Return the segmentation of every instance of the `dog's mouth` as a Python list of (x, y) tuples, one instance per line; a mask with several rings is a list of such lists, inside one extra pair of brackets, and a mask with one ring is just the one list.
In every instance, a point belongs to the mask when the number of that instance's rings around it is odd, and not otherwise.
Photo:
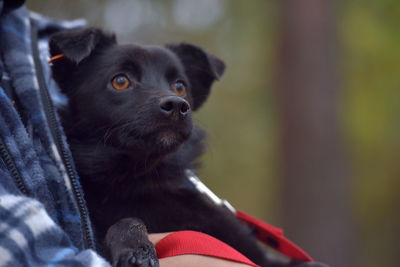
[(191, 132), (191, 125), (184, 127), (177, 127), (173, 126), (167, 127), (162, 127), (156, 130), (149, 134), (149, 142), (148, 146), (155, 148), (157, 152), (162, 153), (169, 153), (175, 151), (182, 144), (189, 139)]
[(185, 122), (175, 123), (168, 123), (162, 122), (145, 124), (140, 127), (134, 127), (130, 129), (121, 129), (117, 134), (117, 138), (113, 144), (120, 148), (131, 149), (137, 152), (145, 154), (155, 154), (162, 156), (174, 152), (185, 142), (189, 139), (192, 131), (192, 124), (190, 120)]

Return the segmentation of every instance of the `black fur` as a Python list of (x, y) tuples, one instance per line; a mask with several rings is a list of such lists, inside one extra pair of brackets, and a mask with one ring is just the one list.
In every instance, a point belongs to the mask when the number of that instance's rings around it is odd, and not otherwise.
[[(172, 44), (164, 46), (143, 46), (135, 44), (117, 44), (113, 35), (108, 35), (97, 29), (85, 29), (58, 33), (51, 37), (50, 48), (52, 56), (63, 53), (64, 57), (54, 62), (52, 68), (54, 77), (63, 91), (69, 98), (68, 108), (61, 110), (62, 121), (84, 189), (91, 217), (100, 240), (104, 239), (109, 228), (124, 218), (134, 217), (142, 220), (150, 233), (183, 230), (195, 230), (207, 233), (229, 244), (262, 266), (278, 266), (270, 263), (265, 256), (265, 251), (259, 247), (249, 228), (240, 222), (226, 209), (215, 205), (208, 199), (187, 185), (184, 170), (193, 168), (197, 158), (203, 151), (204, 132), (193, 126), (190, 110), (184, 115), (166, 116), (160, 108), (162, 102), (172, 97), (175, 101), (186, 101), (194, 111), (198, 109), (208, 97), (212, 83), (223, 75), (225, 65), (221, 60), (191, 44)], [(114, 90), (111, 84), (113, 76), (124, 73), (133, 83), (130, 87), (122, 91)], [(170, 86), (177, 80), (183, 81), (187, 88), (186, 95), (178, 98)], [(120, 231), (122, 226), (112, 228), (114, 232)]]
[(147, 234), (147, 230), (142, 221), (132, 218), (124, 218), (111, 226), (108, 230), (105, 239), (105, 243), (109, 249), (107, 257), (112, 260), (114, 266), (121, 267), (130, 267), (134, 266), (147, 267), (158, 267), (159, 265), (155, 249), (152, 243), (148, 239)]

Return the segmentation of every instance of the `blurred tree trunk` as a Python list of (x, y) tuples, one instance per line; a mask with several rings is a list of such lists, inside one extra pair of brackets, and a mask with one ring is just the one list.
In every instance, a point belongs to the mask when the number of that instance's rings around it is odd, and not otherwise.
[(282, 214), (283, 224), (286, 234), (318, 260), (329, 264), (333, 267), (353, 267), (352, 260), (352, 225), (350, 190), (350, 177), (346, 163), (341, 134), (339, 112), (339, 99), (340, 95), (338, 73), (338, 45), (335, 24), (335, 16), (334, 1), (324, 0), (288, 0), (279, 2), (281, 21), (279, 30), (277, 83), (281, 126), (281, 155), (282, 193), (283, 199)]

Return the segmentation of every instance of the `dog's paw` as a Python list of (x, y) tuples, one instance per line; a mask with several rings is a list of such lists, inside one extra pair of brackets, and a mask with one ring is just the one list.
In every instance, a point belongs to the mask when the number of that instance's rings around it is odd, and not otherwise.
[(105, 244), (111, 256), (114, 267), (158, 267), (159, 265), (155, 248), (153, 244), (149, 241), (146, 228), (141, 220), (134, 218), (126, 218), (119, 221), (110, 227), (106, 235)]
[(118, 261), (114, 266), (117, 267), (159, 267), (159, 263), (157, 258), (155, 255), (155, 250), (154, 252), (152, 247), (145, 248), (147, 247), (140, 247), (142, 248), (130, 249), (125, 251), (125, 252), (120, 254)]

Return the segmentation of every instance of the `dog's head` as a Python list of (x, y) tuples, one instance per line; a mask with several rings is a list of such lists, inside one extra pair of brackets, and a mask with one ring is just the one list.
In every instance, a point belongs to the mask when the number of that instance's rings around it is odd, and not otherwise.
[(105, 142), (118, 147), (141, 149), (149, 153), (168, 153), (175, 150), (189, 138), (192, 128), (191, 112), (197, 110), (208, 97), (212, 83), (223, 75), (225, 65), (221, 60), (194, 45), (184, 43), (161, 46), (146, 46), (134, 44), (117, 44), (115, 36), (106, 34), (99, 29), (87, 28), (56, 33), (50, 37), (50, 56), (63, 55), (52, 63), (53, 76), (63, 91), (69, 97), (69, 108), (72, 120), (79, 129), (75, 132), (87, 136), (101, 136)]

